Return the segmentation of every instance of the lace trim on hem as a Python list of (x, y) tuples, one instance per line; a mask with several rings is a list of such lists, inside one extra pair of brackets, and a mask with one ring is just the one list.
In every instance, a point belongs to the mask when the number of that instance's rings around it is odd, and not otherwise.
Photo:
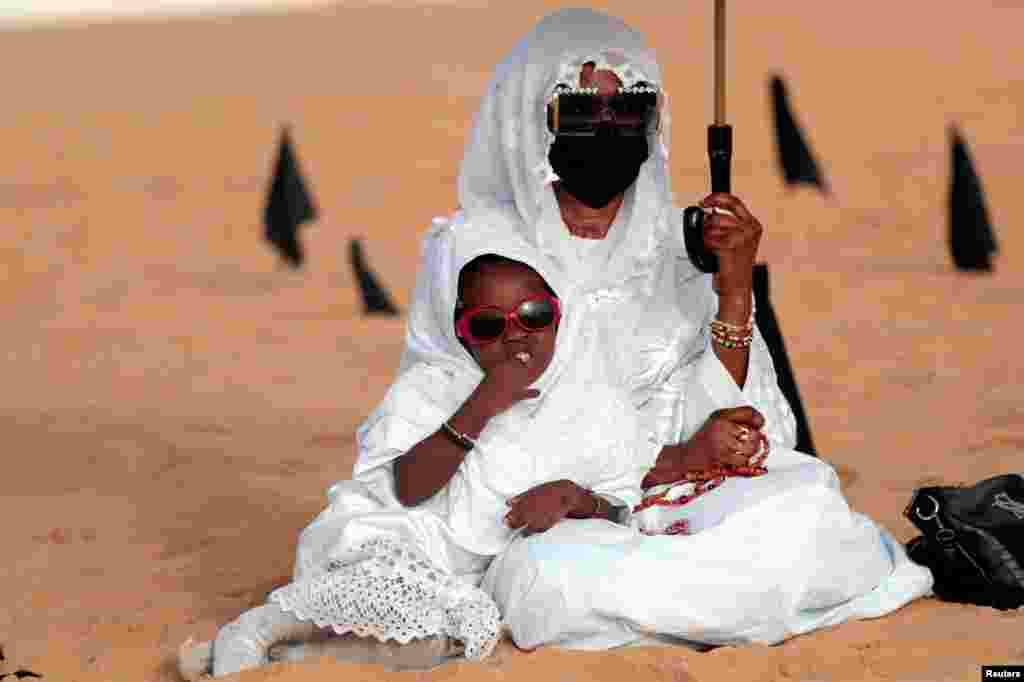
[(382, 643), (392, 639), (405, 645), (413, 639), (442, 635), (464, 642), (466, 659), (483, 659), (492, 653), (500, 636), (501, 619), (496, 604), (485, 592), (438, 568), (413, 548), (387, 538), (377, 538), (363, 543), (346, 557), (332, 563), (323, 571), (274, 591), (267, 600), (298, 618), (341, 635), (352, 633), (362, 637), (372, 636)]

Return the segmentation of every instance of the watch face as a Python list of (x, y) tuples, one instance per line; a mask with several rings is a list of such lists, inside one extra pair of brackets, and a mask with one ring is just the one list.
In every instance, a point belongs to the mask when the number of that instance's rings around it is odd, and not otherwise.
[(598, 498), (599, 510), (603, 507), (607, 507), (607, 514), (610, 520), (619, 525), (627, 525), (630, 515), (630, 509), (628, 505), (621, 505), (617, 504), (618, 500), (600, 494), (594, 496)]

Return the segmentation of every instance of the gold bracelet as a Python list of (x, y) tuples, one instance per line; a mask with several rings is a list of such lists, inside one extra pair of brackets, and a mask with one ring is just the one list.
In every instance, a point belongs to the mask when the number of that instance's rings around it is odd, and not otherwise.
[(724, 322), (716, 318), (710, 322), (710, 327), (713, 329), (719, 329), (728, 332), (742, 333), (747, 334), (752, 333), (754, 326), (753, 318), (744, 325), (735, 325)]
[(461, 433), (456, 430), (445, 420), (442, 424), (442, 428), (446, 435), (454, 442), (465, 450), (468, 451), (473, 449), (476, 445), (475, 440), (465, 434)]
[(753, 339), (754, 321), (752, 316), (747, 324), (742, 326), (732, 324), (716, 319), (712, 320), (709, 325), (710, 334), (714, 342), (723, 347), (731, 349), (749, 348)]
[(749, 339), (753, 339), (753, 334), (739, 335), (738, 334), (726, 333), (716, 329), (712, 329), (710, 332), (712, 336), (739, 342), (744, 342)]
[(711, 337), (714, 342), (726, 348), (749, 348), (752, 342), (752, 336), (742, 338), (726, 336), (712, 332)]
[(753, 338), (753, 334), (750, 334), (742, 336), (733, 334), (728, 334), (715, 330), (711, 330), (711, 335), (714, 337), (739, 342), (745, 342)]

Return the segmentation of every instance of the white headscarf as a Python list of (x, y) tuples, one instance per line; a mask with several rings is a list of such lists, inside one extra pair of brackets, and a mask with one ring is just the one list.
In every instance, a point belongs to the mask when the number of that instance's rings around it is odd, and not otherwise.
[(456, 336), (454, 328), (454, 315), (458, 294), (458, 276), (463, 267), (476, 257), (486, 254), (495, 254), (521, 262), (533, 268), (560, 297), (562, 320), (551, 364), (532, 386), (542, 391), (557, 379), (572, 352), (579, 326), (572, 299), (563, 295), (567, 287), (563, 274), (523, 239), (520, 231), (497, 228), (472, 229), (464, 223), (439, 225), (425, 236), (422, 249), (422, 261), (432, 265), (420, 271), (415, 289), (407, 327), (406, 353), (403, 357), (403, 370), (415, 362), (428, 364), (444, 370), (446, 374), (462, 383), (474, 386), (484, 377), (481, 369)]
[[(455, 338), (447, 309), (438, 311), (440, 288), (451, 290), (450, 280), (458, 275), (454, 242), (474, 240), (499, 244), (509, 235), (519, 236), (518, 250), (532, 250), (531, 258), (544, 260), (544, 274), (568, 307), (586, 305), (588, 299), (624, 301), (620, 309), (653, 314), (622, 331), (634, 337), (634, 351), (623, 354), (641, 360), (623, 368), (625, 386), (638, 387), (656, 386), (677, 364), (703, 348), (700, 330), (711, 300), (710, 281), (692, 291), (683, 284), (703, 281), (682, 247), (681, 213), (672, 202), (667, 166), (670, 120), (666, 98), (662, 102), (660, 130), (648, 140), (650, 153), (606, 237), (607, 248), (595, 250), (595, 263), (581, 264), (573, 238), (566, 228), (550, 183), (556, 178), (546, 157), (554, 136), (546, 128), (546, 105), (558, 82), (577, 83), (583, 63), (594, 60), (596, 68), (612, 68), (627, 87), (642, 79), (661, 87), (661, 71), (641, 36), (619, 20), (587, 9), (564, 9), (546, 17), (497, 66), (470, 135), (458, 181), (462, 209), (450, 218), (438, 218), (425, 238), (415, 291), (409, 306), (406, 340), (398, 373), (418, 362), (479, 372)], [(638, 403), (647, 398), (638, 392)]]
[[(642, 79), (661, 88), (663, 81), (660, 68), (642, 36), (620, 20), (588, 9), (564, 9), (547, 16), (511, 50), (496, 68), (474, 122), (458, 178), (458, 194), (461, 207), (472, 218), (482, 212), (503, 214), (509, 225), (522, 230), (525, 239), (567, 270), (574, 257), (551, 185), (557, 178), (547, 158), (554, 137), (546, 126), (546, 106), (558, 83), (577, 86), (582, 65), (589, 61), (615, 72), (627, 88)], [(661, 128), (648, 139), (650, 154), (630, 192), (630, 210), (614, 227), (623, 232), (608, 260), (569, 283), (574, 289), (585, 291), (617, 286), (628, 280), (647, 277), (655, 263), (659, 244), (679, 227), (678, 209), (674, 208), (667, 165), (671, 123), (667, 99), (662, 88)]]

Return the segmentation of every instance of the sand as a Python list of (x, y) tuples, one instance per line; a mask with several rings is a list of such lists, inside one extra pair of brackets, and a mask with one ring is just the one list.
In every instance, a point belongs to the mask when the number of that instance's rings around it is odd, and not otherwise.
[[(346, 259), (349, 238), (364, 237), (368, 260), (404, 309), (415, 274), (419, 234), (455, 205), (454, 181), (468, 126), (492, 64), (555, 2), (364, 2), (274, 16), (203, 18), (5, 32), (0, 43), (6, 90), (0, 128), (0, 295), (3, 552), (0, 561), (0, 674), (25, 667), (53, 680), (174, 680), (173, 655), (186, 636), (204, 638), (288, 579), (297, 532), (322, 508), (326, 487), (351, 473), (354, 428), (382, 396), (398, 360), (403, 320), (364, 318)], [(915, 532), (900, 515), (915, 485), (966, 482), (1021, 468), (1024, 421), (1018, 341), (1024, 278), (1013, 265), (1024, 244), (1014, 228), (1024, 220), (1016, 163), (1024, 150), (1021, 8), (1009, 3), (788, 2), (736, 3), (730, 22), (729, 120), (735, 127), (734, 189), (767, 227), (760, 257), (771, 267), (772, 295), (819, 452), (839, 468), (851, 503), (907, 541)], [(517, 651), (507, 642), (484, 664), (457, 663), (421, 675), (327, 662), (271, 666), (238, 679), (507, 680), (978, 680), (981, 664), (1024, 663), (1021, 614), (924, 600), (880, 620), (846, 624), (773, 647), (725, 648), (706, 653), (666, 648), (632, 648), (609, 652)], [(704, 130), (710, 119), (710, 2), (599, 4), (647, 32), (663, 63), (674, 102), (673, 183), (681, 206), (706, 192)], [(975, 277), (954, 274), (944, 245), (949, 123), (961, 125), (984, 183), (1001, 250), (994, 275)], [(280, 125), (292, 122), (297, 151), (321, 209), (321, 219), (302, 233), (310, 261), (302, 273), (283, 271), (260, 238), (263, 197)], [(777, 70), (786, 78), (795, 110), (835, 191), (832, 198), (784, 188), (774, 164), (766, 80)]]

